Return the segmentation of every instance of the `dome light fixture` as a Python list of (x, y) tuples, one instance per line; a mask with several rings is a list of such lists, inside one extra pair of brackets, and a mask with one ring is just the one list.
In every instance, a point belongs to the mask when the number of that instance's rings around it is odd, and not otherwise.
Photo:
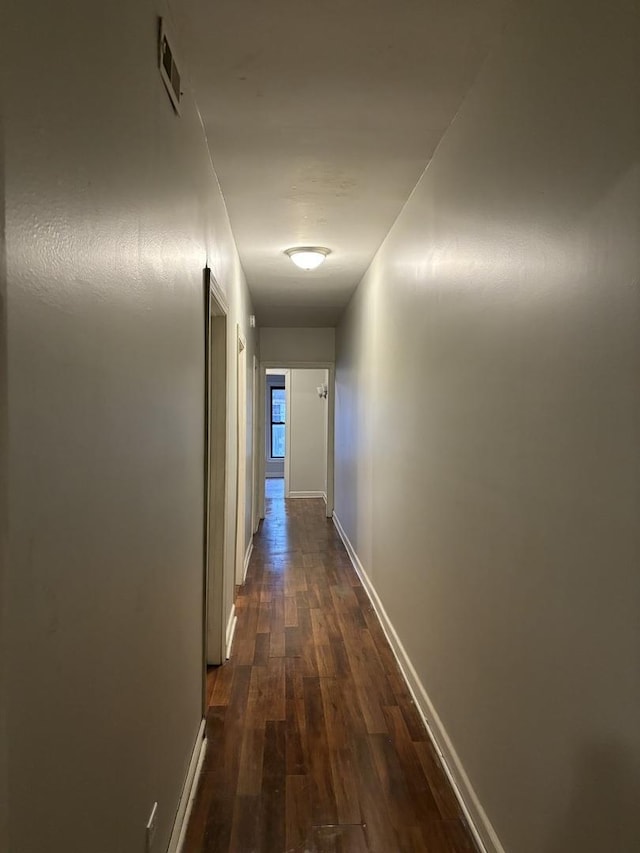
[(323, 247), (313, 247), (306, 246), (302, 247), (295, 247), (285, 250), (285, 254), (289, 256), (293, 263), (303, 270), (312, 270), (317, 268), (325, 259), (330, 253), (330, 249)]

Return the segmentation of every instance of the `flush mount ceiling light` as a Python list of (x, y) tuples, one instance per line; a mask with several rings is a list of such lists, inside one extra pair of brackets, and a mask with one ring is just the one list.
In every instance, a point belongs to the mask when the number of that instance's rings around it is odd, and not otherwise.
[(305, 270), (312, 270), (318, 267), (330, 253), (330, 249), (322, 247), (293, 247), (284, 251), (298, 267)]

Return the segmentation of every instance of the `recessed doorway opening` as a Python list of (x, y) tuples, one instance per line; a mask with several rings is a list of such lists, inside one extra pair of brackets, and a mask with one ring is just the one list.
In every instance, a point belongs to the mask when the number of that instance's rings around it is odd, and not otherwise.
[(260, 441), (262, 470), (260, 504), (260, 519), (265, 517), (265, 499), (319, 498), (325, 502), (327, 517), (331, 517), (333, 506), (333, 364), (292, 364), (261, 365), (261, 398)]

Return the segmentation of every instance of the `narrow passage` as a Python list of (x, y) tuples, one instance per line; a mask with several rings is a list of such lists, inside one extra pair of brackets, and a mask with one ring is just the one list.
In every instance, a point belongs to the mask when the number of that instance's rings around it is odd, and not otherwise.
[(280, 481), (268, 481), (266, 517), (257, 536), (246, 582), (236, 600), (238, 623), (231, 661), (209, 673), (208, 749), (183, 853), (419, 853), (476, 853), (474, 844), (376, 616), (331, 521), (326, 519), (322, 499), (283, 500)]

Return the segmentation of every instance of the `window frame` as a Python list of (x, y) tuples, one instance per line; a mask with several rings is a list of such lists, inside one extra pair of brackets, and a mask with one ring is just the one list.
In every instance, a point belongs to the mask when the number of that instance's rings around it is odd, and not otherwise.
[[(269, 403), (270, 409), (270, 443), (269, 450), (271, 459), (284, 459), (286, 454), (286, 443), (285, 446), (285, 454), (281, 455), (274, 455), (273, 450), (273, 426), (285, 426), (286, 430), (286, 421), (273, 421), (273, 394), (274, 390), (286, 392), (286, 385), (270, 385)], [(286, 417), (286, 411), (285, 413), (285, 419)]]

